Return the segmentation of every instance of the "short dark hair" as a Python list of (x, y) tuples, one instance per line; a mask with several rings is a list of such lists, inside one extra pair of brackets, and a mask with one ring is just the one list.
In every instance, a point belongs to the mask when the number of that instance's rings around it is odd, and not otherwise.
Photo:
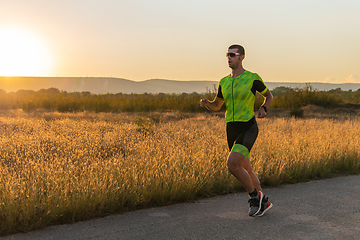
[(231, 45), (228, 49), (237, 49), (237, 52), (241, 54), (241, 55), (245, 55), (245, 50), (243, 46), (236, 44)]

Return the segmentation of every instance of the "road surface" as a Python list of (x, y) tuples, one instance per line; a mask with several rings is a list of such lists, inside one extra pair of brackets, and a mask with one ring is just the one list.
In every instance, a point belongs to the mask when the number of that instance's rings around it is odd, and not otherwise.
[(191, 203), (178, 204), (165, 207), (146, 209), (73, 224), (52, 226), (42, 230), (6, 236), (0, 240), (35, 240), (89, 239), (93, 240), (102, 239), (106, 240), (117, 239), (261, 239), (347, 239), (360, 239), (360, 174), (323, 180), (319, 180), (273, 188), (265, 189), (265, 193), (269, 197), (275, 206), (262, 217), (248, 217), (247, 193), (232, 194), (198, 201)]

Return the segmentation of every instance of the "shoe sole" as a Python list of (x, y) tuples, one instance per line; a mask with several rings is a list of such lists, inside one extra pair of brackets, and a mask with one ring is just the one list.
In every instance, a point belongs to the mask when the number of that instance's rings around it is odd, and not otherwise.
[(273, 205), (270, 201), (270, 204), (260, 215), (256, 215), (260, 217), (262, 216), (269, 210), (273, 207)]
[(256, 213), (255, 213), (250, 217), (255, 217), (259, 212), (261, 209), (261, 203), (264, 195), (263, 194), (261, 191), (258, 191), (258, 192), (260, 196), (259, 207)]

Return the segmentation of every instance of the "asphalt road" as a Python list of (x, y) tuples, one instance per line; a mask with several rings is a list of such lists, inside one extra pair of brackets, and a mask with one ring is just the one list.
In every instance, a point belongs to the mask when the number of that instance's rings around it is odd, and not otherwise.
[(234, 194), (202, 200), (192, 203), (179, 204), (165, 207), (148, 209), (73, 224), (53, 226), (42, 230), (12, 235), (0, 239), (5, 240), (10, 239), (14, 240), (81, 239), (196, 239), (328, 239), (360, 239), (360, 175), (354, 175), (285, 186), (263, 190), (269, 197), (275, 206), (262, 217), (248, 217), (247, 193)]

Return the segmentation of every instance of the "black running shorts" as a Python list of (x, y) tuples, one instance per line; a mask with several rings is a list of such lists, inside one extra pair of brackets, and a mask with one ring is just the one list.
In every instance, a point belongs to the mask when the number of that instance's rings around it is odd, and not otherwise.
[(251, 149), (253, 146), (258, 135), (258, 126), (254, 117), (250, 121), (246, 122), (228, 122), (226, 127), (227, 135), (228, 146), (230, 151), (233, 152), (238, 152), (244, 155), (246, 157), (244, 158), (249, 158), (249, 154)]

